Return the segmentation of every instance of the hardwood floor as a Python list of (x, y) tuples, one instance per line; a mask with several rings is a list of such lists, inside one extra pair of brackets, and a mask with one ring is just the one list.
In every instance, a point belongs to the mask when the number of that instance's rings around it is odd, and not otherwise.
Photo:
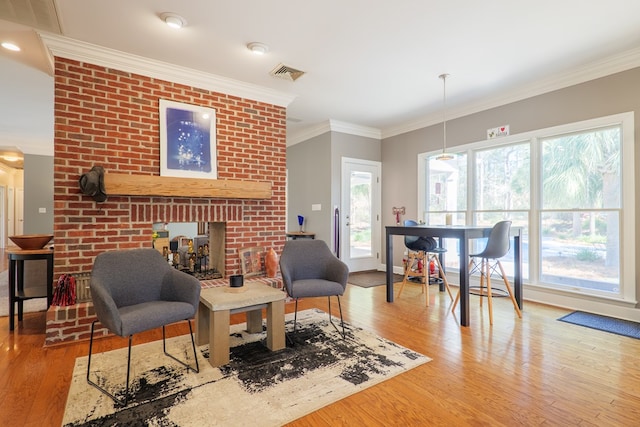
[[(472, 296), (471, 327), (460, 328), (456, 315), (451, 314), (448, 296), (431, 286), (431, 307), (426, 307), (418, 285), (405, 288), (402, 298), (391, 304), (385, 302), (385, 286), (366, 289), (350, 285), (342, 301), (346, 320), (432, 358), (431, 362), (319, 410), (289, 424), (293, 426), (409, 426), (424, 425), (489, 426), (540, 425), (563, 426), (630, 426), (640, 424), (640, 341), (572, 325), (557, 321), (567, 310), (526, 302), (522, 320), (518, 320), (508, 299), (496, 299), (494, 306), (494, 327), (489, 326), (486, 304), (483, 311)], [(7, 316), (0, 319), (0, 426), (60, 426), (75, 357), (87, 355), (88, 343), (71, 344), (53, 348), (44, 348), (44, 313), (25, 314), (25, 320), (13, 333), (9, 334)], [(126, 339), (108, 338), (97, 341), (96, 352), (126, 346)], [(326, 298), (301, 301), (301, 309), (316, 307), (326, 310)], [(160, 331), (134, 336), (134, 344), (160, 338)], [(186, 325), (171, 327), (170, 334), (186, 333)]]

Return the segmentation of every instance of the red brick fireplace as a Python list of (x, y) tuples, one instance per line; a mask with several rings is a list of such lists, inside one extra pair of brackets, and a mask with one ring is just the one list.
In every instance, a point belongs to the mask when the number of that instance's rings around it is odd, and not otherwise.
[[(90, 272), (96, 255), (108, 250), (150, 247), (152, 240), (152, 224), (159, 222), (225, 222), (225, 276), (241, 273), (237, 250), (249, 246), (273, 247), (280, 253), (285, 237), (286, 111), (283, 107), (192, 87), (64, 58), (55, 57), (54, 221), (54, 278), (64, 273), (78, 274)], [(189, 187), (184, 187), (184, 197), (128, 196), (110, 196), (106, 202), (99, 204), (79, 191), (78, 178), (95, 165), (103, 165), (106, 172), (142, 176), (156, 176), (160, 175), (159, 102), (160, 98), (214, 108), (216, 112), (217, 173), (219, 179), (270, 182), (272, 198), (254, 200), (189, 197)]]

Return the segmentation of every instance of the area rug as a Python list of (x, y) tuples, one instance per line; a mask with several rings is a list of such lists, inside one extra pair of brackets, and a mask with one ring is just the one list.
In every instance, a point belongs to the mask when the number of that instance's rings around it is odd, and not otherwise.
[[(232, 325), (230, 363), (219, 368), (212, 368), (208, 361), (208, 346), (199, 347), (200, 373), (190, 372), (163, 354), (161, 341), (134, 346), (132, 351), (130, 403), (125, 409), (114, 407), (114, 401), (86, 383), (86, 357), (77, 358), (67, 399), (63, 426), (141, 425), (166, 426), (247, 426), (251, 425), (278, 426), (296, 419), (338, 400), (427, 362), (431, 359), (345, 322), (346, 339), (329, 323), (327, 313), (314, 309), (298, 313), (298, 326), (292, 335), (293, 315), (286, 316), (287, 333), (292, 342), (284, 349), (272, 353), (264, 345), (266, 333), (249, 334), (244, 331), (246, 324)], [(126, 348), (94, 355), (92, 359), (92, 378), (118, 396), (123, 394), (126, 372)], [(167, 340), (167, 352), (193, 360), (189, 337), (185, 335)]]
[[(9, 302), (8, 279), (8, 270), (0, 272), (0, 316), (8, 316), (9, 312)], [(39, 298), (23, 301), (23, 313), (42, 311), (47, 310), (47, 302), (46, 298)], [(17, 303), (16, 305), (16, 314), (17, 312)]]
[(573, 312), (558, 319), (558, 320), (569, 323), (616, 334), (638, 339), (640, 339), (640, 323), (601, 315), (578, 311)]
[[(354, 285), (365, 288), (373, 287), (382, 285), (386, 285), (386, 272), (382, 271), (365, 271), (359, 272), (350, 273), (348, 277), (348, 283)], [(403, 280), (403, 276), (397, 274), (393, 274), (393, 282), (395, 283)]]

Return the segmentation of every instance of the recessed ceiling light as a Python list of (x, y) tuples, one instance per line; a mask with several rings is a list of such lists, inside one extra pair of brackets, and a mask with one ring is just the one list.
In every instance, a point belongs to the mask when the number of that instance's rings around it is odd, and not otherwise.
[(20, 47), (13, 43), (9, 42), (2, 42), (1, 45), (4, 48), (8, 50), (15, 51), (19, 51), (21, 50)]
[(254, 53), (259, 55), (263, 55), (269, 51), (269, 47), (266, 45), (262, 43), (258, 42), (252, 42), (247, 44), (247, 48)]
[(160, 17), (166, 24), (172, 28), (179, 29), (187, 25), (187, 23), (185, 19), (179, 15), (172, 13), (161, 13)]

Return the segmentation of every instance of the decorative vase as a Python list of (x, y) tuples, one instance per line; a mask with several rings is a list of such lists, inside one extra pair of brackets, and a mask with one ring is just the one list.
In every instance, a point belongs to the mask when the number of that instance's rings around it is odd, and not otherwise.
[(267, 277), (272, 278), (276, 276), (278, 265), (278, 256), (274, 249), (270, 248), (265, 255), (265, 265), (266, 273)]

